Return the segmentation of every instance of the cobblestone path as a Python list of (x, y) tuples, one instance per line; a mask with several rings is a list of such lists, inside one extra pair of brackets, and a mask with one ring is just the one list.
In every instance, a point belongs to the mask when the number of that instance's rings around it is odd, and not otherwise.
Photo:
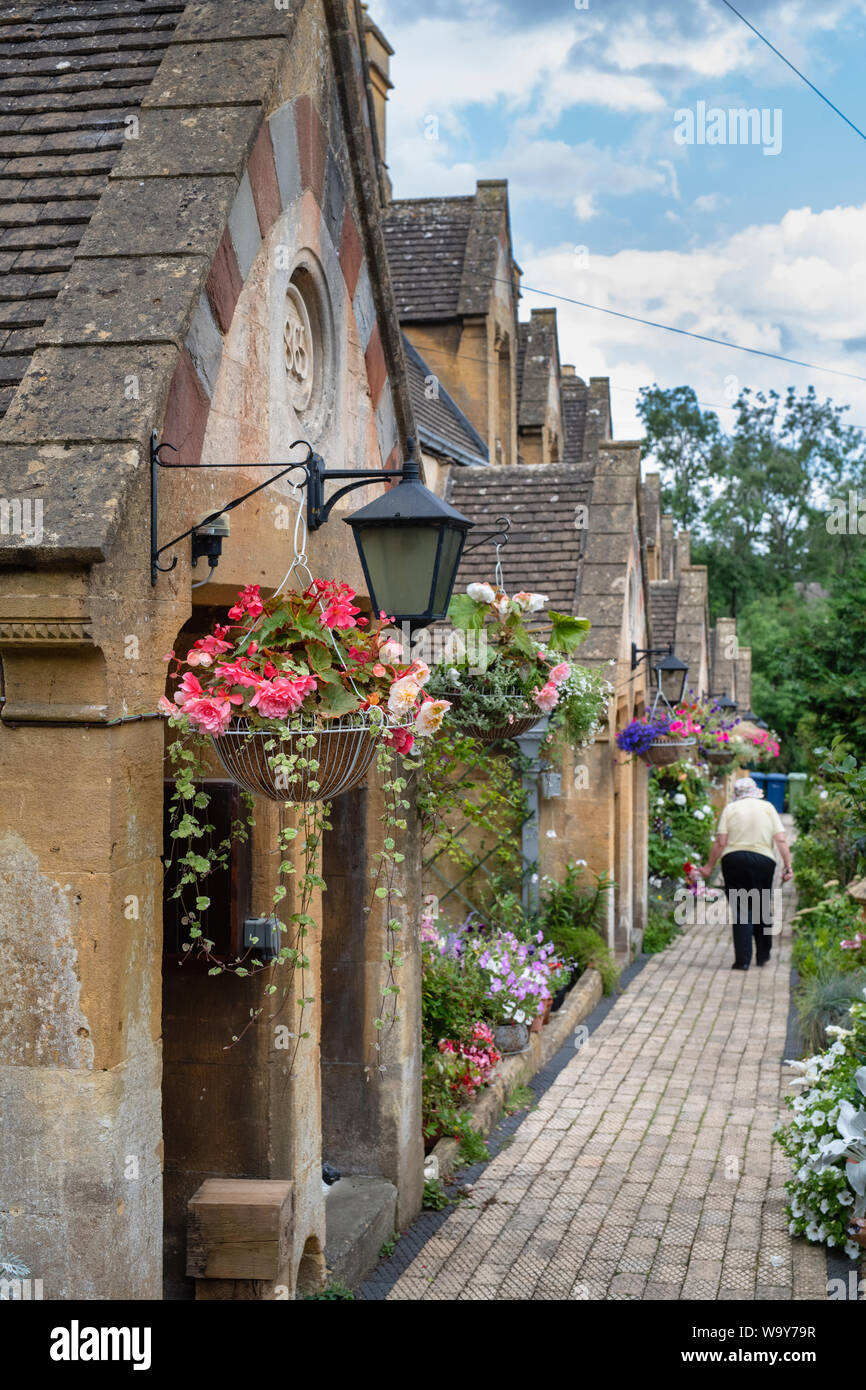
[[(789, 1007), (790, 927), (784, 926), (767, 967), (734, 972), (729, 928), (695, 926), (643, 968), (517, 1130), (513, 1143), (495, 1157), (472, 1188), (471, 1199), (457, 1207), (390, 1289), (389, 1299), (826, 1299), (826, 1267), (823, 1249), (790, 1239), (783, 1211), (788, 1162), (772, 1140), (789, 1074), (782, 1069)], [(786, 889), (786, 923), (794, 901)]]

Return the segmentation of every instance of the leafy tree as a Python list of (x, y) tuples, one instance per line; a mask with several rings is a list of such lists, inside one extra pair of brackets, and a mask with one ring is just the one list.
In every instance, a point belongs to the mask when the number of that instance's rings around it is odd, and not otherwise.
[(687, 385), (666, 390), (654, 385), (640, 389), (637, 410), (646, 430), (644, 453), (652, 456), (660, 471), (662, 483), (662, 502), (665, 511), (673, 514), (681, 527), (688, 528), (700, 517), (707, 498), (713, 462), (722, 438), (717, 415), (702, 410), (693, 389)]

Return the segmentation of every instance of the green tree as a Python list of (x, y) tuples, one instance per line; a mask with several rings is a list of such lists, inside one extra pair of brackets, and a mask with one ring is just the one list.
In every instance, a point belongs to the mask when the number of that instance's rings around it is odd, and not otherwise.
[(662, 482), (662, 502), (665, 511), (671, 513), (683, 528), (688, 528), (700, 517), (708, 499), (708, 486), (714, 460), (722, 438), (718, 418), (713, 412), (702, 410), (693, 389), (687, 386), (665, 389), (654, 386), (641, 388), (636, 408), (645, 428), (644, 454), (650, 456), (658, 466)]

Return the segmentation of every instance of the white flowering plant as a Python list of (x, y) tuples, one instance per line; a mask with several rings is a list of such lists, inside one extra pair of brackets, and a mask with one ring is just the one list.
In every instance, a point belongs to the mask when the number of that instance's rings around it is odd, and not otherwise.
[(850, 1011), (850, 1027), (829, 1026), (826, 1031), (834, 1040), (826, 1050), (799, 1061), (785, 1062), (795, 1074), (790, 1084), (797, 1092), (785, 1100), (793, 1115), (790, 1123), (777, 1129), (774, 1137), (793, 1164), (794, 1176), (786, 1185), (790, 1198), (787, 1208), (790, 1232), (813, 1242), (840, 1248), (852, 1259), (859, 1257), (861, 1249), (848, 1230), (852, 1218), (866, 1218), (866, 1004), (856, 1000)]
[(608, 684), (594, 670), (578, 674), (571, 658), (590, 630), (589, 620), (548, 609), (542, 626), (532, 630), (527, 624), (547, 606), (548, 596), (524, 590), (512, 595), (487, 583), (470, 583), (465, 594), (453, 595), (447, 615), (454, 631), (451, 655), (434, 668), (428, 691), (435, 698), (455, 701), (455, 721), (482, 727), (529, 716), (556, 715), (573, 726), (575, 739), (587, 739), (607, 711)]
[(698, 765), (678, 762), (666, 768), (651, 769), (649, 785), (650, 833), (649, 838), (649, 872), (656, 879), (681, 880), (684, 861), (701, 864), (706, 861), (715, 833), (715, 812), (708, 799), (709, 787)]

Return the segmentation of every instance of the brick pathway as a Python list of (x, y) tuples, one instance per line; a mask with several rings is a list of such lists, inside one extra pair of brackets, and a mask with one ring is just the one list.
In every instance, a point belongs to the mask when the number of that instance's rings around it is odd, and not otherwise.
[(646, 965), (520, 1126), (512, 1144), (496, 1156), (473, 1187), (471, 1199), (456, 1208), (390, 1289), (389, 1299), (757, 1299), (826, 1298), (825, 1251), (789, 1237), (783, 1211), (788, 1162), (771, 1140), (788, 1074), (782, 1071), (789, 1004), (790, 928), (784, 927), (768, 966), (742, 973), (729, 970), (733, 954), (727, 927), (695, 927)]

